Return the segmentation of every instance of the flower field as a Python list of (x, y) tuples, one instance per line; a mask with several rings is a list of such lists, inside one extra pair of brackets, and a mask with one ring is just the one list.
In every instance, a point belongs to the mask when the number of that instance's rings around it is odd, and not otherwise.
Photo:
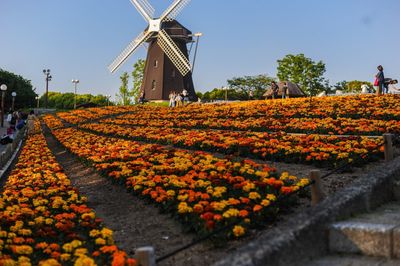
[[(383, 138), (379, 136), (370, 136), (390, 132), (395, 133), (399, 131), (400, 121), (398, 117), (400, 106), (398, 97), (390, 95), (384, 97), (364, 96), (305, 99), (288, 99), (284, 101), (257, 101), (218, 105), (193, 105), (183, 108), (169, 108), (145, 106), (94, 108), (43, 117), (46, 123), (63, 146), (96, 168), (99, 172), (125, 187), (139, 197), (144, 198), (168, 212), (197, 232), (208, 232), (236, 222), (241, 225), (227, 235), (240, 236), (261, 219), (274, 216), (278, 208), (268, 206), (282, 195), (293, 193), (309, 183), (308, 179), (294, 176), (286, 171), (252, 159), (288, 162), (333, 167), (349, 163), (360, 165), (383, 158)], [(77, 126), (63, 128), (64, 122)], [(307, 132), (307, 134), (290, 134), (293, 132)]]
[[(60, 142), (73, 153), (90, 162), (94, 167), (139, 196), (147, 199), (158, 205), (165, 210), (175, 214), (177, 218), (198, 232), (206, 232), (223, 226), (229, 223), (236, 223), (246, 222), (250, 226), (252, 222), (249, 218), (253, 216), (265, 217), (273, 209), (265, 209), (281, 195), (292, 193), (309, 183), (308, 179), (300, 179), (285, 172), (279, 174), (274, 168), (248, 160), (235, 161), (219, 158), (204, 152), (189, 152), (184, 150), (163, 148), (163, 146), (151, 144), (144, 145), (137, 142), (107, 137), (102, 137), (71, 128), (55, 130), (53, 133)], [(241, 226), (240, 234), (237, 230), (231, 231), (235, 236), (239, 236), (245, 232), (245, 227)]]
[[(194, 104), (180, 108), (168, 108), (143, 105), (139, 106), (92, 108), (43, 116), (42, 120), (61, 145), (117, 185), (125, 188), (137, 198), (158, 207), (178, 220), (187, 228), (202, 235), (230, 226), (220, 237), (236, 238), (276, 217), (282, 207), (292, 207), (293, 201), (276, 202), (290, 194), (295, 194), (311, 182), (305, 177), (292, 175), (287, 169), (277, 169), (273, 163), (278, 161), (294, 164), (312, 164), (318, 167), (335, 167), (350, 163), (356, 166), (379, 160), (383, 157), (383, 141), (382, 134), (388, 132), (396, 134), (400, 132), (400, 97), (392, 95), (379, 96), (360, 96), (320, 98), (241, 102), (229, 104), (200, 105)], [(135, 265), (135, 260), (131, 259), (114, 244), (111, 230), (106, 228), (86, 204), (86, 199), (74, 188), (47, 146), (44, 136), (36, 124), (39, 133), (28, 137), (15, 168), (11, 173), (0, 197), (0, 265)]]
[(69, 180), (47, 147), (43, 134), (29, 136), (16, 164), (15, 168), (10, 175), (0, 198), (0, 265), (110, 265), (136, 265), (135, 260), (127, 258), (126, 253), (118, 249), (114, 244), (111, 230), (101, 225), (100, 219), (96, 218), (94, 211), (86, 206), (86, 198), (80, 195), (78, 191), (72, 187)]

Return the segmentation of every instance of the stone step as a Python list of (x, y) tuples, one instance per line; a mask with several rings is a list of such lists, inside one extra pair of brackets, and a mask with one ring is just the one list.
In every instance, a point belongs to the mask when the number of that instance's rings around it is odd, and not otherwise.
[(334, 223), (329, 229), (329, 249), (331, 253), (344, 253), (361, 254), (369, 256), (374, 256), (390, 258), (400, 258), (400, 202), (392, 202), (382, 206), (371, 213), (366, 213), (345, 221)]
[(392, 259), (372, 257), (365, 256), (351, 255), (331, 255), (323, 257), (305, 263), (304, 266), (396, 266), (400, 265), (400, 260), (396, 259)]

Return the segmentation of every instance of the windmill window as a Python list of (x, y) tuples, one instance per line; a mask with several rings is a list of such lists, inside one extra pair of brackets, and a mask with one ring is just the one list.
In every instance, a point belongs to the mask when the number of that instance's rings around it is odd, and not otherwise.
[(175, 78), (173, 77), (176, 77), (176, 73), (175, 69), (172, 69), (171, 76), (171, 77)]
[(154, 68), (157, 68), (158, 66), (158, 60), (154, 60)]
[(153, 80), (152, 83), (152, 90), (156, 90), (156, 80)]

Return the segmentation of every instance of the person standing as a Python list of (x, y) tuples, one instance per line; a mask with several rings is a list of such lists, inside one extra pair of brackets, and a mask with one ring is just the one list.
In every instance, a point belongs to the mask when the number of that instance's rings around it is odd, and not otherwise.
[(283, 82), (282, 91), (282, 99), (285, 99), (287, 96), (288, 87), (287, 82)]
[(384, 85), (385, 79), (382, 65), (377, 66), (378, 72), (375, 76), (376, 80), (375, 84), (376, 84), (378, 88), (377, 89), (377, 95), (383, 94), (385, 93), (385, 89)]
[(271, 82), (272, 98), (274, 99), (278, 98), (278, 94), (279, 88), (275, 81), (273, 81)]
[(188, 93), (186, 89), (183, 89), (182, 94), (183, 100), (183, 104), (181, 105), (185, 105), (185, 103), (189, 103), (189, 97)]

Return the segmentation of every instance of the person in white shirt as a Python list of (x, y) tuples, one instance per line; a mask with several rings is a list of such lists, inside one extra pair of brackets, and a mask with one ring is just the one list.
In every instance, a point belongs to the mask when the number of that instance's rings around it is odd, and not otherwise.
[(388, 93), (395, 94), (400, 94), (400, 88), (398, 88), (394, 85), (398, 83), (398, 80), (394, 79), (395, 80), (391, 80), (388, 85)]

